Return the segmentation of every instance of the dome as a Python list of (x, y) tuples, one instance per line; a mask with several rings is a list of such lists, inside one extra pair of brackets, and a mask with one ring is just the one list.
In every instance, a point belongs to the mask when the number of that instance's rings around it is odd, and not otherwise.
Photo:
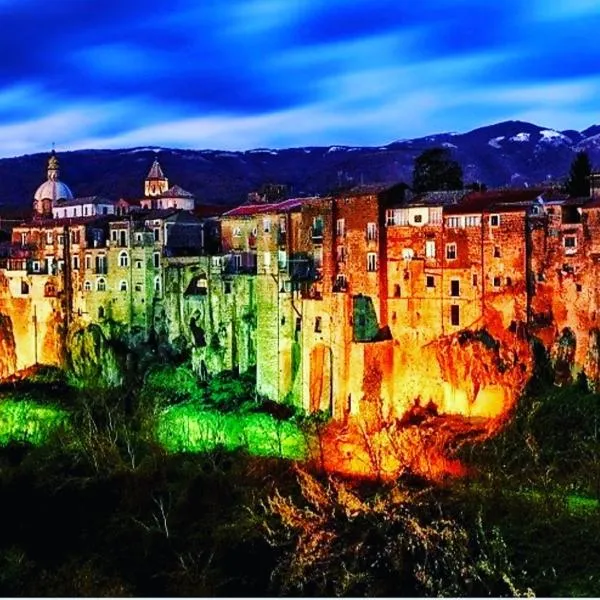
[(47, 180), (39, 186), (33, 198), (37, 201), (48, 199), (54, 202), (61, 200), (69, 200), (73, 199), (73, 195), (69, 187), (64, 183), (58, 180)]

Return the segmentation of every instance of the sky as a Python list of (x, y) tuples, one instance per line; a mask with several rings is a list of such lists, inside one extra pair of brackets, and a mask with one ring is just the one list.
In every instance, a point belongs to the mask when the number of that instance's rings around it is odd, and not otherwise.
[(170, 0), (159, 2), (132, 0), (0, 0), (0, 52), (0, 157), (48, 151), (54, 141), (58, 151), (92, 148), (165, 147), (237, 150), (327, 145), (384, 145), (396, 140), (450, 131), (462, 132), (504, 120), (525, 120), (548, 128), (581, 130), (600, 121), (600, 0)]

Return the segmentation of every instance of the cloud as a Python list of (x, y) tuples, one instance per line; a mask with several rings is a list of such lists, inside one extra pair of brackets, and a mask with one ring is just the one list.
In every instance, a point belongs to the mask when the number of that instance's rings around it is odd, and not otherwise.
[(600, 6), (595, 0), (483, 3), (479, 0), (423, 0), (418, 3), (392, 1), (302, 0), (175, 0), (151, 5), (140, 0), (105, 0), (100, 4), (91, 0), (63, 0), (53, 3), (31, 0), (11, 4), (0, 0), (3, 29), (0, 50), (7, 59), (0, 64), (0, 152), (5, 155), (47, 149), (52, 140), (71, 148), (140, 145), (237, 148), (327, 144), (382, 144), (392, 139), (423, 135), (442, 130), (464, 130), (502, 118), (527, 118), (550, 126), (579, 127), (598, 110), (597, 66), (600, 54), (596, 39)]

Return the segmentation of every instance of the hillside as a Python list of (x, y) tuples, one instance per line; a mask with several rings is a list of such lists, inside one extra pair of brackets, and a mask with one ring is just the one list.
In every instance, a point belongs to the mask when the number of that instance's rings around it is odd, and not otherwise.
[[(396, 141), (382, 147), (357, 147), (341, 146), (280, 149), (258, 149), (246, 151), (188, 150), (161, 148), (142, 148), (111, 150), (85, 150), (61, 153), (61, 177), (71, 188), (77, 197), (98, 194), (113, 198), (138, 198), (142, 192), (144, 178), (156, 153), (169, 180), (194, 193), (201, 202), (231, 204), (243, 202), (249, 192), (268, 182), (287, 183), (295, 195), (324, 194), (338, 187), (356, 184), (410, 182), (414, 158), (425, 149), (442, 145), (450, 149), (463, 166), (466, 182), (479, 181), (491, 186), (524, 186), (565, 177), (575, 153), (580, 150), (587, 150), (594, 165), (600, 165), (600, 126), (594, 125), (581, 132), (571, 130), (562, 132), (519, 121), (509, 121), (472, 130), (464, 134), (444, 133), (416, 139)], [(0, 204), (5, 210), (29, 206), (35, 189), (45, 178), (47, 154), (37, 154), (0, 159), (0, 177), (3, 183), (0, 193)]]

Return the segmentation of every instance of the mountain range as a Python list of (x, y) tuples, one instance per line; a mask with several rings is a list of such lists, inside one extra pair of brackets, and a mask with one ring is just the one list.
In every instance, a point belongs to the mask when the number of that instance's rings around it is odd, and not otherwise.
[[(244, 202), (249, 192), (257, 190), (264, 183), (288, 183), (294, 196), (325, 194), (337, 188), (363, 184), (411, 182), (414, 158), (426, 149), (440, 146), (448, 148), (463, 167), (465, 183), (480, 182), (492, 187), (506, 186), (520, 187), (565, 179), (576, 151), (587, 151), (593, 165), (600, 166), (600, 125), (594, 125), (583, 131), (560, 131), (520, 121), (507, 121), (461, 133), (443, 133), (415, 139), (398, 140), (381, 147), (337, 146), (278, 149), (257, 149), (245, 151), (188, 150), (153, 147), (107, 150), (83, 150), (60, 153), (61, 179), (70, 186), (75, 196), (102, 195), (112, 199), (142, 197), (143, 181), (156, 155), (171, 185), (177, 184), (195, 195), (199, 203), (232, 205)], [(0, 159), (0, 207), (10, 210), (29, 208), (36, 189), (46, 178), (47, 153)]]

